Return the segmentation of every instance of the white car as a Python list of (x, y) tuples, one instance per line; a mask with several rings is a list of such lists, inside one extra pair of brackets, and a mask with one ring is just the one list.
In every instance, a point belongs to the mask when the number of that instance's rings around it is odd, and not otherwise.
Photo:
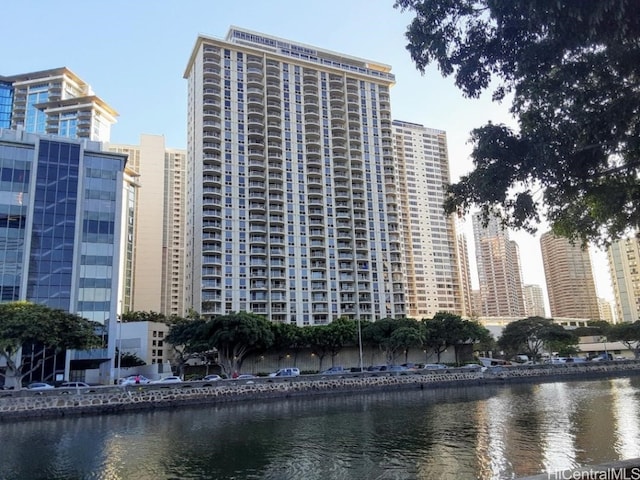
[(141, 375), (132, 375), (127, 377), (119, 380), (119, 385), (123, 386), (132, 385), (143, 384), (147, 384), (151, 383), (151, 380)]
[(27, 389), (32, 390), (50, 390), (55, 388), (55, 387), (47, 383), (41, 382), (32, 382), (34, 383), (30, 383), (27, 387)]
[(281, 368), (275, 372), (269, 374), (269, 377), (287, 377), (298, 376), (300, 375), (300, 371), (298, 368), (294, 367), (289, 367), (285, 368)]
[(176, 376), (169, 376), (150, 382), (153, 384), (164, 384), (177, 383), (181, 383), (182, 381), (180, 377)]

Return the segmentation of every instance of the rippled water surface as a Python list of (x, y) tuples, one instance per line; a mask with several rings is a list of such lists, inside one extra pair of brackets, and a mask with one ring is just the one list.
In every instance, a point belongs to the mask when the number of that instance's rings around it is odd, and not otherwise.
[(403, 391), (361, 395), (306, 398), (124, 414), (0, 424), (0, 479), (137, 479), (313, 479), (505, 479), (640, 456), (640, 377), (597, 381)]

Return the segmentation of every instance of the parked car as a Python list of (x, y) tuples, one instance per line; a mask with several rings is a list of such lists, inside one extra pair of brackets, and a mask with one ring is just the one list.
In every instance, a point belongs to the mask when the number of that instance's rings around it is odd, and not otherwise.
[(258, 378), (257, 376), (250, 374), (241, 374), (236, 377), (235, 378), (235, 379), (242, 380), (249, 379), (253, 379)]
[(341, 366), (334, 366), (330, 368), (319, 373), (324, 374), (330, 374), (328, 375), (335, 374), (339, 374), (346, 373), (346, 370)]
[(127, 377), (119, 380), (119, 385), (123, 386), (141, 384), (148, 384), (152, 381), (146, 377), (142, 375), (132, 375)]
[(65, 382), (61, 384), (59, 388), (88, 388), (91, 386), (90, 385), (84, 382)]
[(428, 370), (438, 370), (445, 369), (448, 367), (445, 365), (436, 363), (434, 364), (425, 364), (423, 368), (423, 369)]
[(396, 372), (400, 372), (407, 371), (410, 369), (405, 366), (401, 365), (390, 365), (387, 370), (387, 371)]
[(374, 372), (382, 371), (386, 371), (388, 370), (388, 366), (386, 365), (374, 365), (376, 366), (372, 366), (368, 367), (367, 371)]
[(222, 380), (222, 377), (220, 375), (214, 374), (210, 374), (212, 375), (207, 375), (201, 380), (206, 381), (217, 381)]
[(55, 388), (55, 387), (47, 383), (41, 382), (31, 382), (27, 387), (27, 389), (32, 390), (50, 390)]
[(153, 384), (164, 384), (179, 383), (183, 382), (181, 378), (177, 376), (169, 376), (150, 382)]
[(300, 375), (300, 371), (298, 368), (294, 367), (288, 367), (286, 368), (282, 368), (273, 373), (269, 374), (269, 377), (285, 377), (298, 376)]

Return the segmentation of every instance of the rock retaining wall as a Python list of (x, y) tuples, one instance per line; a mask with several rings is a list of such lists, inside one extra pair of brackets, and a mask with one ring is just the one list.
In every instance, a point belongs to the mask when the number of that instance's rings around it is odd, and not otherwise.
[(640, 374), (640, 361), (604, 362), (587, 364), (535, 365), (515, 367), (491, 367), (487, 369), (455, 368), (431, 371), (389, 372), (369, 372), (339, 375), (311, 375), (289, 378), (257, 378), (253, 380), (224, 380), (216, 382), (187, 382), (170, 386), (150, 385), (119, 387), (102, 386), (85, 389), (61, 389), (38, 391), (0, 391), (0, 422), (35, 417), (109, 413), (142, 409), (174, 407), (187, 404), (200, 404), (282, 398), (297, 396), (334, 394), (409, 388), (425, 388), (518, 382), (574, 380), (608, 376), (625, 376)]

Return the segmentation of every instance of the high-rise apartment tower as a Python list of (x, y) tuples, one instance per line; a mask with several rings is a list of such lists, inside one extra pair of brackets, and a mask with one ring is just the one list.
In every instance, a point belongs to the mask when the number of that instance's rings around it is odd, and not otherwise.
[(515, 242), (509, 239), (508, 231), (503, 229), (496, 218), (490, 218), (486, 226), (484, 224), (482, 214), (477, 213), (472, 216), (476, 255), (482, 304), (481, 316), (492, 317), (515, 317), (524, 315), (524, 304), (518, 246)]
[(461, 315), (465, 314), (456, 240), (455, 221), (453, 215), (445, 215), (442, 207), (445, 198), (446, 188), (450, 182), (449, 165), (445, 132), (425, 127), (419, 124), (394, 120), (393, 126), (398, 182), (398, 202), (401, 213), (401, 226), (403, 233), (405, 266), (407, 287), (406, 292), (407, 316), (418, 319), (429, 318), (439, 312), (449, 312)]
[(128, 203), (132, 220), (126, 222), (132, 231), (132, 237), (125, 239), (125, 245), (130, 245), (125, 258), (123, 285), (123, 311), (153, 311), (168, 315), (184, 315), (184, 263), (185, 183), (184, 173), (186, 158), (186, 150), (166, 148), (163, 136), (143, 134), (140, 138), (140, 145), (110, 145), (108, 150), (128, 154), (127, 170), (132, 178), (136, 178), (134, 200)]
[(618, 240), (611, 244), (608, 250), (608, 255), (609, 267), (615, 301), (615, 307), (616, 317), (618, 322), (634, 322), (640, 318), (640, 241), (635, 236)]
[(552, 317), (591, 319), (599, 319), (598, 301), (592, 269), (589, 251), (576, 244), (572, 244), (567, 238), (555, 236), (552, 232), (547, 232), (540, 237), (541, 249), (551, 313)]
[(525, 315), (528, 317), (536, 316), (546, 318), (546, 311), (544, 301), (543, 288), (539, 285), (524, 285), (523, 289), (525, 309)]
[(116, 122), (117, 112), (94, 93), (89, 85), (68, 69), (64, 67), (4, 77), (0, 77), (0, 128), (8, 128), (21, 129), (30, 133), (46, 134), (72, 138), (81, 138), (104, 142), (109, 140), (111, 127)]
[(224, 40), (199, 35), (184, 74), (188, 81), (188, 113), (186, 303), (207, 316), (243, 311), (266, 315), (270, 320), (305, 325), (326, 324), (339, 317), (370, 319), (405, 316), (405, 307), (402, 248), (397, 195), (397, 175), (393, 153), (389, 87), (395, 82), (389, 66), (259, 33), (232, 27)]

